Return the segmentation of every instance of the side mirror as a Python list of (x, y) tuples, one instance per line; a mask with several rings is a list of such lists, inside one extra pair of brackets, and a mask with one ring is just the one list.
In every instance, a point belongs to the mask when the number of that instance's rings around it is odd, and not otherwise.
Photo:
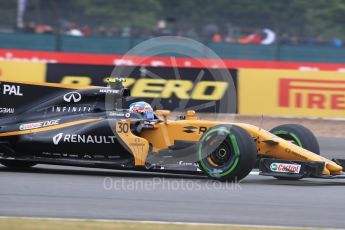
[(162, 116), (164, 120), (164, 123), (167, 123), (168, 118), (171, 112), (168, 110), (156, 110), (156, 114), (159, 116)]

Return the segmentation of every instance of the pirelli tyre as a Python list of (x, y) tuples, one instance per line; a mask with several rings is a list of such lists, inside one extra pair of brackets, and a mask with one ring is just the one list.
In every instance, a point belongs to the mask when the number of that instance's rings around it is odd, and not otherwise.
[[(320, 149), (318, 141), (314, 134), (311, 131), (305, 127), (301, 125), (297, 124), (285, 124), (276, 127), (269, 131), (272, 133), (286, 140), (290, 141), (296, 145), (297, 145), (314, 153), (320, 155)], [(278, 179), (289, 180), (293, 180), (302, 179), (300, 178), (278, 177), (277, 177), (276, 178)]]
[(222, 181), (239, 181), (248, 175), (255, 165), (257, 155), (256, 152), (256, 146), (251, 136), (243, 129), (241, 127), (228, 125), (218, 125), (207, 130), (201, 138), (197, 148), (197, 157), (200, 169), (204, 171), (208, 175), (213, 178)]
[(9, 160), (0, 160), (0, 164), (1, 164), (7, 167), (8, 168), (12, 169), (16, 169), (21, 170), (30, 168), (36, 165), (35, 163), (23, 161)]
[(320, 149), (319, 144), (315, 136), (310, 130), (303, 126), (298, 124), (285, 124), (276, 127), (271, 130), (270, 132), (286, 140), (290, 141), (299, 146), (310, 151), (319, 155), (320, 155)]

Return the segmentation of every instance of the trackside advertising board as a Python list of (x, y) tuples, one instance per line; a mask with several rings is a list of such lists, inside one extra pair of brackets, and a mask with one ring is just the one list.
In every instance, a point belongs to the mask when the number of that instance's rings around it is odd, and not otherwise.
[(4, 61), (0, 61), (0, 81), (7, 81), (5, 80), (12, 81), (16, 81), (37, 82), (44, 82), (46, 77), (46, 64), (41, 62), (24, 62)]
[[(132, 89), (133, 100), (144, 100), (153, 104), (156, 109), (167, 109), (181, 111), (192, 109), (202, 112), (239, 113), (245, 115), (265, 115), (315, 117), (328, 117), (345, 118), (345, 64), (327, 63), (281, 62), (242, 60), (224, 60), (226, 67), (230, 69), (231, 76), (227, 78), (219, 78), (215, 73), (220, 70), (210, 62), (203, 67), (197, 59), (181, 58), (176, 58), (176, 62), (172, 63), (171, 59), (166, 57), (138, 57), (132, 56), (126, 59), (119, 55), (90, 54), (23, 50), (0, 49), (0, 81), (47, 82), (86, 85), (92, 85), (105, 86), (104, 79), (110, 76), (116, 65), (132, 69), (129, 75), (119, 77), (127, 77), (126, 85)], [(238, 108), (231, 95), (233, 91), (237, 92)], [(5, 88), (0, 86), (0, 92), (4, 94)]]
[[(133, 101), (144, 100), (152, 104), (155, 109), (166, 109), (178, 111), (184, 111), (191, 109), (201, 112), (235, 113), (237, 109), (236, 105), (237, 81), (237, 70), (219, 69), (193, 68), (152, 67), (144, 67), (122, 67), (124, 73), (119, 76), (115, 74), (116, 77), (124, 77), (127, 79), (124, 85), (130, 88)], [(68, 64), (59, 64), (47, 63), (46, 81), (53, 83), (105, 86), (106, 84), (105, 79), (112, 75), (115, 66), (107, 65), (90, 65)]]
[[(237, 109), (237, 100), (236, 96), (237, 90), (237, 70), (223, 69), (167, 67), (120, 66), (128, 74), (123, 74), (115, 77), (124, 77), (128, 79), (124, 85), (132, 89), (132, 101), (144, 100), (151, 103), (155, 109), (167, 109), (177, 111), (184, 111), (191, 109), (201, 112), (232, 113), (236, 113)], [(17, 61), (0, 60), (0, 81), (10, 81), (59, 83), (85, 85), (104, 86), (106, 85), (105, 79), (111, 76), (115, 66), (113, 65), (69, 64), (53, 63), (46, 63), (36, 60)], [(0, 85), (0, 90), (3, 90)]]
[(246, 115), (274, 115), (291, 116), (314, 117), (334, 117), (345, 118), (345, 72), (317, 71), (274, 70), (248, 69), (241, 69), (239, 72), (238, 90), (239, 94), (239, 113)]

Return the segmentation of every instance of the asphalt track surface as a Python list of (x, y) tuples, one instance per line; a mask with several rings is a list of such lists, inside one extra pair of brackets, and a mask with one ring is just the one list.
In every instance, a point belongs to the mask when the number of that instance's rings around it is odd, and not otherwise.
[[(217, 182), (200, 177), (149, 174), (145, 173), (65, 167), (39, 165), (31, 170), (23, 172), (10, 171), (0, 165), (0, 216), (52, 217), (69, 218), (114, 219), (168, 221), (220, 223), (258, 225), (272, 225), (345, 228), (345, 180), (304, 179), (300, 181), (280, 181), (270, 177), (263, 177), (256, 175), (251, 175), (237, 185)], [(324, 156), (331, 157), (345, 158), (345, 139), (320, 138), (321, 148)]]

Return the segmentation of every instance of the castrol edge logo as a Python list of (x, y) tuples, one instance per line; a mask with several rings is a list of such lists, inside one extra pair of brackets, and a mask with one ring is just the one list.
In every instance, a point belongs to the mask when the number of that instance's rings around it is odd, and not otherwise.
[(58, 125), (60, 121), (60, 119), (54, 119), (56, 120), (51, 120), (38, 122), (22, 124), (19, 126), (19, 130), (28, 130), (40, 128), (51, 126)]

